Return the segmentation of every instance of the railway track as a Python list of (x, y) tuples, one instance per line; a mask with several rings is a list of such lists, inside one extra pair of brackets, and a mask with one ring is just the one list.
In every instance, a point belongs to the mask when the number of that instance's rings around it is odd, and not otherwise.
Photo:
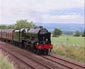
[[(16, 51), (15, 53), (14, 50), (10, 51), (10, 50), (3, 48), (0, 47), (0, 49), (1, 49), (14, 57), (21, 62), (26, 66), (27, 64), (28, 68), (25, 69), (43, 69), (41, 68), (46, 69), (51, 69), (48, 67), (44, 66), (44, 65), (39, 63), (31, 58), (27, 58), (24, 54), (24, 56), (19, 54), (22, 54)], [(13, 51), (13, 52), (12, 53), (12, 51)]]
[[(57, 59), (61, 60), (68, 63), (69, 64), (75, 65), (72, 67), (73, 66), (69, 66), (73, 68), (75, 67), (76, 69), (78, 68), (83, 68), (82, 69), (84, 68), (85, 69), (85, 63), (81, 63), (68, 58), (63, 58), (65, 57), (58, 56), (54, 54), (50, 55), (50, 58), (51, 56), (54, 60), (54, 58)], [(77, 68), (76, 68), (76, 67), (77, 67)]]
[[(23, 65), (21, 69), (26, 69), (29, 68), (27, 69), (36, 69), (33, 67), (23, 59), (23, 57), (16, 53), (6, 49), (0, 47), (0, 49), (1, 49), (5, 52), (13, 57), (17, 60), (18, 60), (21, 66), (21, 63), (23, 63)], [(24, 64), (26, 67), (28, 68), (26, 68), (24, 68)]]
[(44, 58), (52, 62), (63, 66), (63, 68), (68, 69), (85, 69), (85, 63), (81, 63), (71, 60), (72, 59), (63, 58), (59, 56), (54, 55), (50, 55), (48, 56), (41, 56)]
[[(40, 58), (40, 56), (36, 55), (24, 50), (17, 48), (6, 43), (7, 44), (2, 43), (3, 46), (1, 47), (0, 48), (4, 50), (10, 54), (11, 54), (15, 57), (19, 59), (20, 61), (24, 61), (24, 62), (27, 66), (27, 63), (29, 67), (30, 66), (31, 69), (62, 69), (57, 66), (53, 65), (50, 63), (49, 63), (46, 61)], [(30, 68), (26, 68), (28, 69)], [(6, 45), (6, 46), (5, 47), (5, 45)], [(23, 60), (23, 59), (24, 59), (25, 60)], [(29, 60), (29, 61), (28, 62), (28, 60)]]
[(16, 59), (21, 61), (23, 63), (29, 67), (30, 68), (22, 68), (25, 69), (85, 69), (85, 65), (84, 67), (85, 64), (82, 63), (82, 64), (78, 62), (74, 62), (73, 60), (69, 60), (55, 55), (54, 54), (47, 56), (41, 55), (43, 56), (39, 56), (27, 51), (17, 48), (6, 43), (0, 42), (0, 45), (3, 45), (1, 46), (0, 47), (1, 48), (10, 54), (12, 54)]

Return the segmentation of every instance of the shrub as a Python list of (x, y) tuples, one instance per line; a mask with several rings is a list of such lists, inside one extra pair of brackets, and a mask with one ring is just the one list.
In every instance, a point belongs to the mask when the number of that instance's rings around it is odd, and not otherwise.
[(15, 69), (15, 68), (12, 63), (10, 63), (7, 59), (7, 57), (4, 57), (1, 53), (0, 55), (0, 69)]

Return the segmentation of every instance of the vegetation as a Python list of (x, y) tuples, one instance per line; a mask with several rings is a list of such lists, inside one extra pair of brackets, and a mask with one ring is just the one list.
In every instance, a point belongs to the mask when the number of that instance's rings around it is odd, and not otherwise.
[(8, 26), (2, 25), (0, 25), (0, 29), (6, 29), (7, 27)]
[(11, 29), (15, 28), (15, 25), (9, 25), (8, 24), (7, 29)]
[(52, 43), (54, 47), (53, 49), (53, 53), (54, 53), (65, 56), (66, 57), (68, 57), (78, 61), (85, 62), (85, 46), (83, 45), (85, 45), (84, 41), (85, 37), (77, 37), (65, 35), (63, 35), (59, 37), (52, 37)]
[(4, 57), (1, 53), (0, 55), (0, 69), (15, 69), (15, 68), (12, 63), (10, 63), (7, 59), (7, 57)]
[(79, 37), (81, 34), (81, 32), (77, 31), (76, 31), (74, 35), (75, 36)]
[(53, 37), (57, 37), (61, 35), (62, 33), (63, 32), (59, 29), (55, 28), (53, 32)]
[(85, 30), (82, 34), (82, 37), (85, 37)]
[(28, 28), (36, 26), (33, 22), (29, 22), (26, 20), (17, 20), (15, 25), (11, 25), (5, 26), (7, 25), (2, 25), (1, 24), (0, 29), (5, 29), (18, 28), (28, 27), (30, 27)]
[(16, 20), (15, 28), (20, 28), (27, 27), (31, 28), (29, 27), (34, 27), (36, 25), (32, 22), (28, 22), (27, 20), (18, 20), (17, 22)]
[(85, 42), (84, 44), (85, 37), (77, 37), (73, 36), (69, 35), (71, 36), (67, 35), (63, 35), (59, 37), (54, 37), (50, 38), (52, 39), (52, 44), (56, 45), (60, 44), (58, 45), (65, 45), (78, 46), (84, 46)]
[(61, 55), (65, 57), (67, 57), (81, 62), (85, 62), (85, 47), (83, 46), (76, 46), (78, 47), (74, 46), (66, 46), (68, 45), (62, 46), (58, 46), (54, 45), (53, 53)]

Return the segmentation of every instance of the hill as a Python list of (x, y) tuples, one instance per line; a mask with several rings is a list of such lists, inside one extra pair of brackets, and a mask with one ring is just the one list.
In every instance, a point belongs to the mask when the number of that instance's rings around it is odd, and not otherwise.
[(84, 24), (62, 24), (50, 23), (43, 23), (45, 24), (41, 23), (38, 23), (38, 25), (41, 25), (45, 27), (50, 31), (53, 31), (55, 29), (53, 28), (58, 28), (62, 30), (64, 32), (69, 31), (73, 32), (77, 30), (81, 31), (80, 32), (84, 31)]

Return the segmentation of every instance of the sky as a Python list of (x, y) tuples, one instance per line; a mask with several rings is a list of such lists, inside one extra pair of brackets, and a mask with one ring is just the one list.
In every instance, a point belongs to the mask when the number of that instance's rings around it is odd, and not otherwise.
[(33, 22), (38, 24), (39, 23), (47, 24), (51, 23), (55, 23), (58, 24), (56, 23), (70, 24), (74, 23), (79, 24), (83, 24), (84, 22), (84, 9), (85, 11), (84, 6), (84, 0), (0, 0), (0, 25), (6, 25), (15, 24), (17, 20), (26, 19), (29, 21), (33, 21)]

